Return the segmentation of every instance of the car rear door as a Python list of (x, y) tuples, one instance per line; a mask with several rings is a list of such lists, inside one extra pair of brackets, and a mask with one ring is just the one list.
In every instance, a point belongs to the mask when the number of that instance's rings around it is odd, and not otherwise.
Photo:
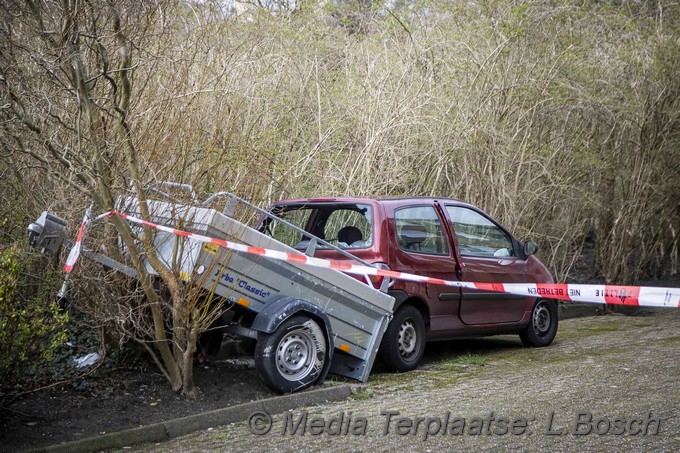
[[(500, 283), (526, 282), (527, 267), (518, 243), (510, 234), (483, 212), (468, 205), (460, 205), (453, 203), (445, 203), (444, 209), (454, 233), (454, 244), (458, 252), (461, 268), (458, 276), (461, 281)], [(521, 320), (527, 308), (531, 306), (531, 298), (496, 292), (463, 289), (459, 312), (460, 320), (467, 325), (495, 324), (517, 322)]]

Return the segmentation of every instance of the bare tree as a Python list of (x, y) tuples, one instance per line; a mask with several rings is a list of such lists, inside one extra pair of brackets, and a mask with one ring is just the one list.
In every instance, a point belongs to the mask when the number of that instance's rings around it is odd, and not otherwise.
[[(181, 6), (168, 3), (102, 0), (27, 1), (11, 0), (1, 6), (0, 88), (3, 137), (1, 143), (17, 164), (25, 161), (27, 168), (38, 166), (51, 178), (78, 191), (92, 200), (100, 211), (114, 210), (116, 197), (130, 186), (138, 199), (142, 218), (149, 218), (144, 180), (150, 175), (137, 147), (143, 142), (140, 135), (147, 132), (134, 117), (141, 104), (135, 101), (143, 94), (146, 83), (144, 73), (154, 68), (163, 34), (165, 14), (185, 14)], [(189, 293), (176, 270), (166, 267), (157, 258), (153, 249), (153, 230), (146, 228), (138, 238), (125, 221), (114, 217), (111, 222), (129, 250), (136, 250), (140, 242), (146, 258), (167, 290), (167, 297), (162, 297), (154, 288), (154, 276), (148, 272), (140, 255), (133, 252), (130, 256), (151, 314), (152, 337), (135, 336), (149, 349), (174, 389), (188, 396), (195, 393), (192, 371), (194, 354), (199, 333), (207, 328), (216, 315), (214, 311), (204, 309), (202, 299)]]

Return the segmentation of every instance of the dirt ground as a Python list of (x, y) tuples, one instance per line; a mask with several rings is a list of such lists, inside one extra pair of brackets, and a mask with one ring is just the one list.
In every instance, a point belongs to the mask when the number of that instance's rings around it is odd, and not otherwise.
[[(651, 410), (666, 417), (663, 427), (669, 437), (647, 436), (644, 440), (658, 443), (640, 445), (644, 450), (671, 451), (680, 449), (680, 351), (680, 310), (642, 311), (633, 316), (619, 314), (562, 320), (556, 342), (549, 348), (531, 349), (523, 348), (516, 335), (428, 344), (423, 365), (415, 372), (400, 374), (383, 373), (378, 363), (368, 383), (367, 398), (315, 409), (315, 414), (337, 415), (341, 410), (364, 414), (374, 426), (382, 421), (375, 408), (398, 410), (411, 415), (436, 415), (445, 410), (474, 415), (488, 412), (537, 417), (540, 423), (552, 410), (557, 412), (561, 424), (577, 410), (593, 410), (603, 414), (629, 416)], [(28, 395), (0, 412), (0, 451), (17, 451), (144, 425), (274, 396), (262, 383), (253, 368), (252, 359), (223, 357), (195, 366), (195, 379), (203, 394), (194, 400), (184, 399), (172, 392), (164, 378), (153, 369), (120, 370), (94, 382), (89, 388), (77, 390), (70, 386)], [(289, 451), (317, 451), (350, 441), (349, 450), (366, 451), (366, 444), (383, 451), (425, 450), (438, 451), (452, 447), (452, 439), (446, 437), (424, 440), (410, 436), (368, 436), (372, 443), (360, 436), (345, 436), (341, 439), (325, 436), (295, 436), (295, 442), (281, 444), (281, 435), (254, 436), (243, 422), (146, 448), (150, 450), (198, 451), (213, 450)], [(532, 449), (535, 440), (551, 440), (550, 436), (512, 436), (520, 450)], [(472, 435), (462, 439), (470, 449), (478, 449)], [(489, 436), (486, 441), (507, 441), (509, 437)], [(506, 445), (491, 443), (489, 449)], [(275, 428), (282, 422), (274, 416)], [(543, 442), (538, 446), (549, 447), (553, 444)], [(663, 448), (665, 442), (676, 447)]]
[[(554, 345), (547, 348), (524, 348), (515, 335), (429, 344), (423, 365), (413, 372), (402, 374), (372, 373), (366, 390), (345, 401), (273, 414), (255, 413), (249, 421), (215, 427), (159, 444), (131, 447), (123, 451), (202, 452), (206, 451), (289, 452), (338, 452), (553, 451), (621, 451), (680, 452), (680, 309), (666, 309), (653, 312), (641, 310), (634, 316), (615, 314), (563, 320)], [(461, 420), (466, 429), (459, 433)]]
[(43, 392), (29, 394), (0, 411), (0, 451), (17, 451), (69, 441), (159, 422), (273, 396), (273, 392), (264, 386), (253, 367), (252, 361), (244, 358), (226, 359), (222, 358), (197, 364), (194, 369), (196, 383), (202, 392), (195, 400), (182, 398), (172, 391), (164, 377), (155, 368), (116, 370), (90, 382), (89, 389), (78, 389), (71, 385), (63, 386)]

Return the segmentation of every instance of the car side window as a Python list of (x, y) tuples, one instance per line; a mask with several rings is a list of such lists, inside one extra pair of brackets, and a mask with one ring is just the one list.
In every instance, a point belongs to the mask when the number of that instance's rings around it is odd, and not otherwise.
[(489, 219), (481, 214), (469, 208), (457, 206), (446, 206), (446, 210), (451, 220), (457, 240), (459, 249), (461, 256), (486, 257), (512, 257), (516, 256), (511, 238), (498, 226)]
[(413, 206), (399, 209), (395, 211), (395, 222), (397, 238), (397, 243), (401, 249), (409, 252), (440, 255), (448, 255), (448, 248), (446, 239), (441, 222), (436, 212), (432, 206)]

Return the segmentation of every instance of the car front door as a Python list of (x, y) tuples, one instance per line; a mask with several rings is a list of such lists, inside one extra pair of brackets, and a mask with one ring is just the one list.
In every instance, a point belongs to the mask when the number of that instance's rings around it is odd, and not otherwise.
[[(503, 283), (526, 282), (526, 260), (522, 258), (518, 243), (502, 228), (482, 212), (467, 206), (447, 204), (445, 210), (455, 234), (455, 239), (461, 265), (460, 281)], [(521, 320), (525, 312), (527, 305), (531, 306), (531, 298), (496, 292), (463, 289), (459, 312), (460, 320), (467, 325), (475, 325), (517, 322)]]
[[(394, 234), (396, 238), (396, 247), (390, 247), (390, 265), (393, 270), (446, 280), (455, 279), (456, 261), (450, 246), (443, 220), (433, 204), (417, 204), (394, 209)], [(404, 290), (408, 294), (428, 301), (428, 308), (430, 316), (429, 337), (435, 337), (462, 327), (458, 316), (461, 288), (448, 286), (406, 281), (398, 281), (394, 288)], [(439, 293), (445, 293), (442, 298)]]

